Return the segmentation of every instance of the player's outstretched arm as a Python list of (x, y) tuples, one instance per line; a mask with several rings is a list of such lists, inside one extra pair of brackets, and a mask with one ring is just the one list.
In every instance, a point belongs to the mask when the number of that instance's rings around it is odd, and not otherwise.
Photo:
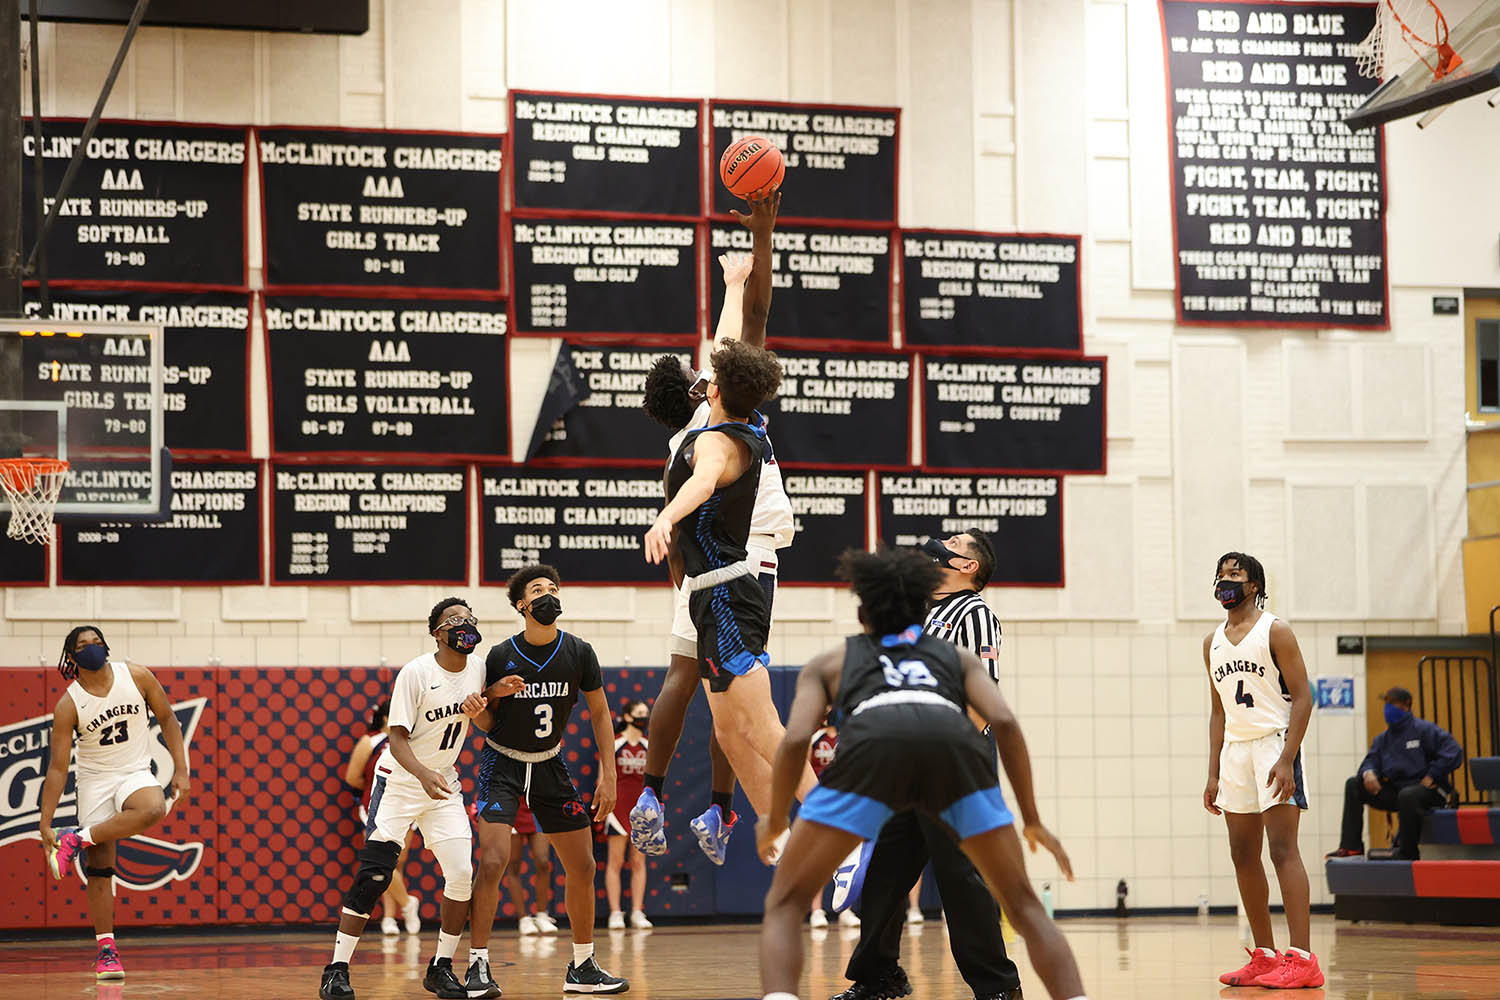
[[(1214, 815), (1222, 815), (1222, 810), (1215, 805), (1218, 794), (1220, 770), (1220, 757), (1224, 741), (1225, 721), (1225, 713), (1210, 671), (1209, 676), (1211, 711), (1210, 719), (1208, 775), (1203, 798), (1205, 809)], [(1209, 663), (1209, 654), (1213, 637), (1212, 633), (1205, 637), (1203, 645), (1203, 657), (1206, 671), (1210, 670)]]
[(745, 286), (751, 271), (753, 258), (750, 254), (726, 253), (719, 256), (718, 261), (721, 267), (725, 286), (725, 295), (712, 342), (715, 350), (721, 348), (727, 340), (740, 339), (743, 327), (743, 306)]
[(732, 210), (733, 216), (752, 232), (752, 271), (745, 284), (740, 337), (745, 344), (758, 347), (764, 347), (772, 293), (772, 237), (781, 199), (781, 190), (776, 191), (765, 197), (748, 201), (751, 211), (748, 215)]
[(1024, 826), (1022, 832), (1032, 851), (1044, 846), (1056, 859), (1062, 873), (1071, 881), (1073, 877), (1070, 859), (1058, 840), (1041, 822), (1035, 801), (1032, 769), (1029, 755), (1019, 723), (1009, 708), (990, 674), (977, 657), (966, 650), (959, 650), (959, 657), (964, 670), (965, 693), (971, 707), (977, 710), (990, 726), (1007, 777), (1015, 793)]
[(711, 497), (733, 453), (734, 442), (721, 433), (699, 434), (696, 441), (693, 474), (682, 486), (645, 535), (644, 549), (647, 562), (657, 565), (665, 558), (671, 542), (673, 526)]
[(56, 808), (66, 785), (70, 765), (74, 730), (77, 725), (77, 711), (70, 696), (64, 692), (54, 711), (53, 728), (50, 744), (50, 761), (41, 792), (40, 811), (40, 829), (42, 848), (49, 853), (56, 842), (52, 824)]
[(1289, 801), (1295, 794), (1294, 763), (1309, 724), (1313, 706), (1313, 700), (1304, 660), (1294, 634), (1285, 622), (1278, 620), (1272, 624), (1270, 632), (1271, 653), (1292, 700), (1291, 720), (1287, 730), (1283, 752), (1268, 776), (1267, 787), (1271, 788), (1279, 801)]
[(769, 864), (776, 840), (788, 826), (790, 805), (806, 769), (812, 735), (820, 729), (830, 704), (831, 691), (828, 679), (832, 671), (842, 668), (844, 650), (840, 647), (820, 654), (806, 664), (799, 674), (794, 698), (783, 738), (777, 748), (772, 765), (772, 790), (769, 811), (757, 821), (757, 849), (762, 860)]
[(161, 727), (164, 742), (174, 762), (174, 772), (171, 784), (175, 806), (184, 803), (190, 790), (189, 765), (184, 737), (180, 724), (159, 681), (149, 669), (134, 663), (127, 661), (133, 679)]
[(617, 776), (613, 750), (615, 734), (612, 725), (612, 715), (605, 692), (602, 687), (583, 692), (590, 715), (599, 767), (599, 776), (593, 796), (594, 818), (595, 823), (602, 823), (613, 810), (617, 796)]

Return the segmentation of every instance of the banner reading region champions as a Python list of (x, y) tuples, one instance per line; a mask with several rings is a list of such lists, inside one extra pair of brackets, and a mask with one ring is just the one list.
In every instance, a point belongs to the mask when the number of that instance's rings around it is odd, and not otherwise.
[(502, 584), (520, 567), (539, 562), (557, 567), (565, 585), (582, 583), (647, 585), (671, 582), (666, 566), (646, 564), (641, 540), (663, 507), (662, 470), (539, 470), (515, 468), (480, 468), (482, 584)]
[(272, 450), (277, 454), (360, 454), (492, 458), (509, 454), (507, 316), (504, 302), (319, 298), (270, 296), (264, 298), (272, 416)]
[(377, 287), (493, 295), (501, 292), (500, 219), (502, 136), (447, 133), (264, 128), (257, 130), (265, 226), (266, 286), (361, 290)]
[[(166, 445), (177, 454), (191, 453), (245, 456), (249, 452), (248, 369), (250, 298), (244, 293), (167, 293), (92, 291), (64, 288), (51, 291), (52, 318), (77, 322), (142, 322), (160, 324), (165, 330), (163, 349), (163, 409)], [(150, 377), (149, 358), (106, 358), (92, 373), (90, 388), (120, 391), (125, 408), (116, 412), (127, 420), (137, 401), (124, 398), (123, 391), (149, 391)], [(28, 317), (39, 314), (40, 303), (30, 298), (24, 306)]]
[(889, 545), (916, 545), (927, 537), (942, 538), (974, 528), (987, 533), (996, 552), (995, 570), (989, 584), (1005, 586), (1062, 586), (1063, 579), (1061, 478), (1053, 477), (998, 477), (915, 474), (884, 474), (877, 476), (877, 539)]
[(260, 584), (263, 579), (261, 553), (261, 465), (176, 462), (171, 475), (172, 495), (169, 518), (158, 522), (135, 521), (92, 523), (71, 520), (60, 522), (59, 581), (66, 584)]
[(1104, 472), (1106, 459), (1105, 358), (1060, 359), (946, 357), (923, 355), (923, 465), (932, 468), (973, 471)]
[[(772, 237), (774, 309), (766, 332), (771, 345), (818, 341), (832, 345), (889, 347), (891, 322), (891, 234), (861, 230), (814, 228), (779, 225)], [(714, 223), (710, 228), (711, 251), (710, 314), (716, 324), (725, 296), (722, 269), (717, 259), (722, 253), (751, 254), (752, 234), (740, 224)]]
[(783, 484), (794, 513), (796, 534), (791, 545), (777, 551), (779, 584), (809, 584), (842, 585), (835, 574), (839, 558), (846, 549), (868, 550), (867, 474), (863, 472), (839, 472), (831, 470), (783, 470)]
[(516, 333), (592, 333), (697, 336), (699, 330), (697, 224), (646, 220), (623, 221), (600, 218), (544, 221), (514, 218), (511, 222)]
[(911, 463), (911, 395), (914, 360), (908, 355), (833, 354), (821, 352), (777, 351), (784, 372), (777, 398), (761, 407), (769, 422), (769, 433), (776, 446), (777, 461), (784, 465), (816, 465), (859, 469), (900, 467)]
[(702, 214), (701, 101), (520, 92), (510, 92), (513, 181), (514, 208), (697, 216)]
[[(820, 219), (894, 223), (896, 219), (896, 191), (899, 110), (890, 108), (711, 101), (712, 142), (711, 151), (715, 174), (722, 151), (743, 137), (755, 135), (766, 137), (782, 151), (786, 164), (780, 215), (782, 219)], [(712, 214), (725, 215), (732, 209), (745, 210), (745, 204), (716, 180), (713, 184)]]
[(468, 578), (467, 468), (381, 465), (273, 465), (273, 583), (464, 583)]
[(620, 347), (583, 347), (564, 344), (562, 350), (569, 350), (575, 368), (586, 385), (588, 394), (551, 427), (533, 460), (555, 460), (566, 463), (585, 462), (593, 465), (627, 462), (666, 463), (667, 441), (673, 432), (647, 416), (643, 409), (645, 377), (657, 357), (672, 352), (685, 364), (692, 364), (692, 352), (685, 350), (670, 352), (659, 349)]
[(1219, 3), (1164, 0), (1161, 7), (1167, 48), (1169, 132), (1173, 164), (1174, 218), (1179, 322), (1207, 324), (1388, 329), (1382, 129), (1351, 132), (1341, 119), (1377, 87), (1377, 81), (1359, 74), (1353, 49), (1372, 28), (1379, 5), (1339, 3)]
[(1078, 351), (1082, 346), (1080, 295), (1079, 237), (958, 231), (903, 230), (903, 327), (906, 347), (933, 346), (959, 349), (1038, 350)]
[[(178, 123), (152, 124), (102, 120), (87, 145), (83, 162), (60, 209), (46, 246), (46, 260), (49, 282), (115, 282), (141, 285), (243, 289), (247, 286), (246, 241), (247, 131), (242, 127), (213, 127)], [(42, 138), (43, 182), (49, 207), (83, 134), (83, 119), (46, 119)], [(35, 140), (29, 128), (22, 135), (22, 183), (23, 247), (34, 247), (41, 223), (35, 216), (34, 173)]]

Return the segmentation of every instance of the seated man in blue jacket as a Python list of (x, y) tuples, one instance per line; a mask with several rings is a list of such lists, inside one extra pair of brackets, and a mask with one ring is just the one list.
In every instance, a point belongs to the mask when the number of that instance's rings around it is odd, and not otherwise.
[(1413, 717), (1411, 693), (1397, 686), (1384, 694), (1384, 715), (1389, 729), (1376, 736), (1356, 775), (1346, 782), (1340, 847), (1328, 857), (1362, 855), (1362, 822), (1364, 805), (1399, 813), (1397, 856), (1405, 860), (1418, 860), (1421, 829), (1426, 813), (1444, 804), (1451, 790), (1450, 776), (1463, 760), (1463, 750), (1452, 735), (1434, 723)]

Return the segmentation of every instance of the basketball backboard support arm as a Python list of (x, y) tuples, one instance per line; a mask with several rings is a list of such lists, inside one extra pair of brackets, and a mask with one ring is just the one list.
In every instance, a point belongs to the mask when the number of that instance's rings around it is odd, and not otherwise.
[[(1458, 67), (1437, 79), (1421, 59), (1415, 61), (1385, 82), (1343, 119), (1350, 129), (1362, 129), (1430, 111), (1469, 97), (1500, 89), (1500, 0), (1486, 0), (1448, 32), (1447, 41), (1462, 60)], [(1427, 116), (1422, 124), (1429, 124), (1434, 116)]]

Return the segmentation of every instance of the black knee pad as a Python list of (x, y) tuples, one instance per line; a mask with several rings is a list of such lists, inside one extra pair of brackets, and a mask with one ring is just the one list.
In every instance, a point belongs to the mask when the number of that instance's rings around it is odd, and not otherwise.
[(85, 875), (90, 878), (98, 877), (105, 878), (112, 878), (115, 874), (115, 870), (113, 866), (105, 867), (95, 867), (85, 866), (84, 871)]
[(388, 888), (401, 850), (401, 844), (385, 841), (366, 842), (357, 857), (359, 865), (353, 882), (343, 901), (344, 908), (360, 915), (367, 915), (372, 912), (376, 903)]

